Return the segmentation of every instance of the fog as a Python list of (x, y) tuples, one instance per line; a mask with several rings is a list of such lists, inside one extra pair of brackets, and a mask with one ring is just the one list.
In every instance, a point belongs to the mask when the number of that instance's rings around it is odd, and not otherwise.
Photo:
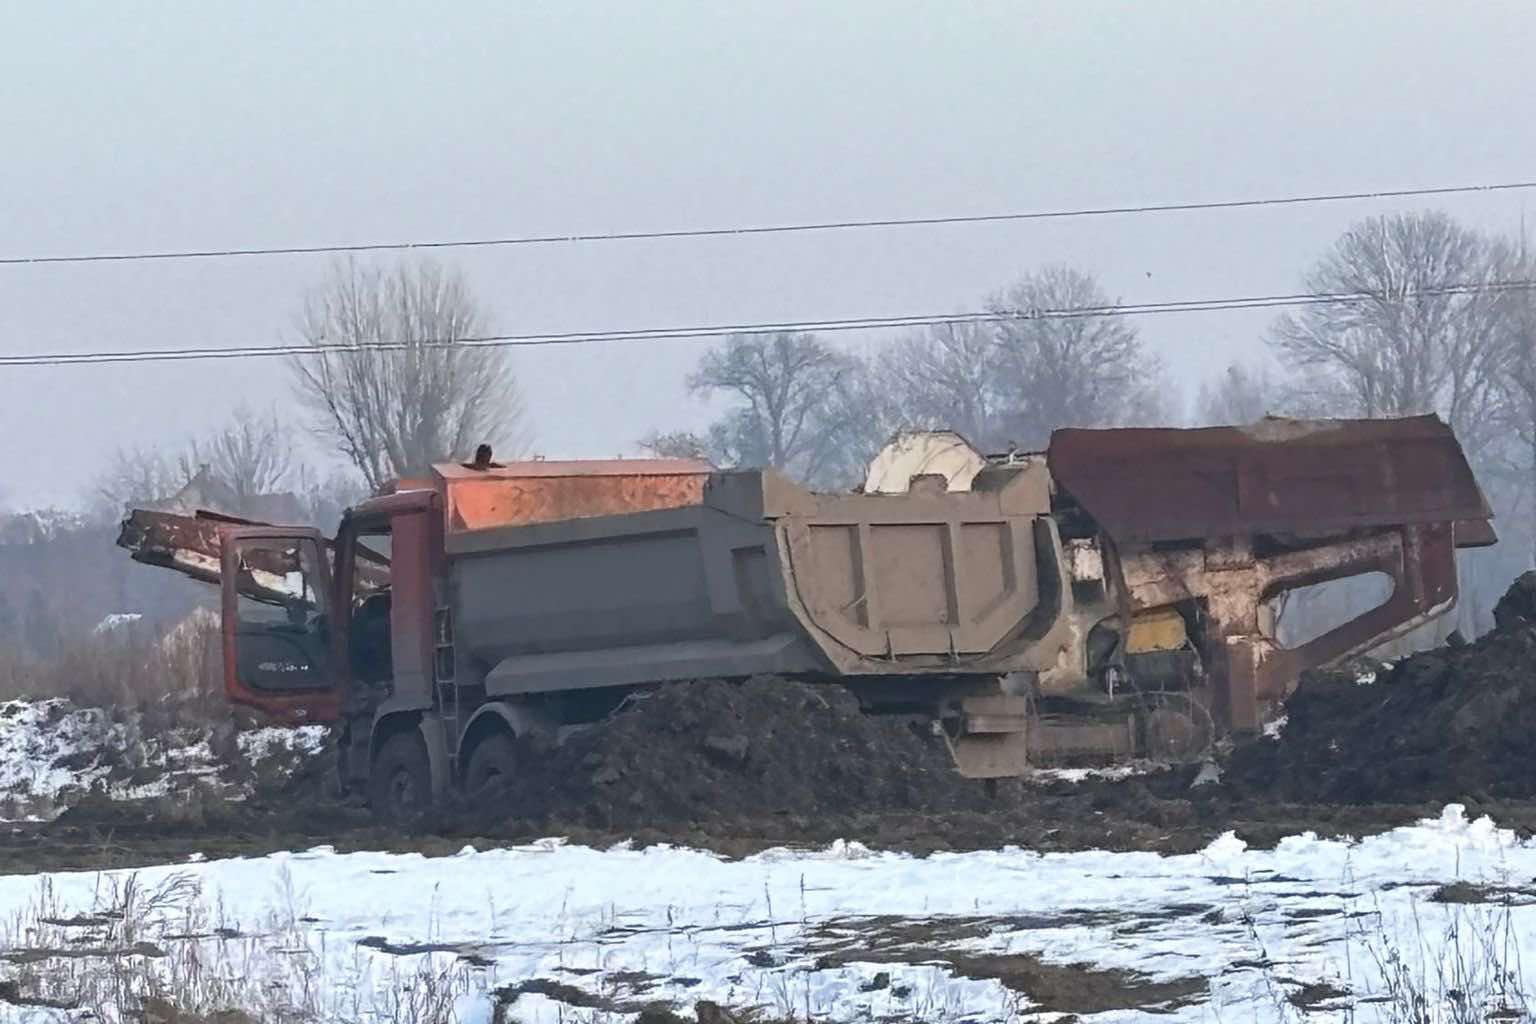
[[(964, 214), (1511, 181), (1536, 178), (1536, 139), (1523, 120), (1535, 26), (1525, 6), (1247, 5), (793, 4), (515, 5), (467, 2), (429, 11), (420, 5), (12, 4), (0, 20), (0, 257), (687, 228), (813, 220)], [(437, 256), (462, 268), (503, 332), (568, 331), (969, 310), (1028, 268), (1061, 261), (1095, 273), (1109, 292), (1133, 303), (1293, 292), (1303, 269), (1358, 216), (1435, 204), (1473, 227), (1514, 231), (1528, 193), (1485, 196), (779, 236), (445, 250)], [(289, 341), (302, 293), (325, 276), (327, 256), (0, 267), (0, 354)], [(117, 446), (172, 441), (220, 422), (235, 403), (292, 408), (287, 372), (277, 360), (0, 369), (0, 489), (13, 507), (75, 503)], [(700, 427), (710, 412), (688, 398), (683, 383), (701, 341), (526, 350), (516, 357), (540, 453), (579, 456), (627, 453), (648, 429)], [(1259, 357), (1272, 312), (1252, 311), (1139, 317), (1142, 336), (1186, 393), (1228, 360)]]

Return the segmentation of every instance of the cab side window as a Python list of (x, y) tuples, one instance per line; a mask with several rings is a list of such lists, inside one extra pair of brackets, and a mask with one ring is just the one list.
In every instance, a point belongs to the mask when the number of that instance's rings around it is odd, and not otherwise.
[(278, 692), (326, 689), (332, 684), (327, 669), (328, 624), (322, 550), (312, 538), (249, 538), (236, 541), (236, 662), (239, 681), (252, 689)]
[(387, 530), (361, 533), (355, 540), (349, 642), (352, 677), (357, 681), (367, 683), (382, 682), (392, 678), (392, 655), (390, 567), (391, 537)]

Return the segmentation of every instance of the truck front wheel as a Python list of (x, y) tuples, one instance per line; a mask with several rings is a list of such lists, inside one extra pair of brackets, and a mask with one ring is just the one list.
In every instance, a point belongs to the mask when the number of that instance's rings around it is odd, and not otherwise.
[(412, 731), (393, 735), (381, 746), (372, 766), (369, 781), (370, 803), (375, 813), (394, 823), (408, 823), (426, 812), (431, 802), (431, 775), (426, 751), (420, 738)]
[(516, 764), (516, 747), (512, 737), (500, 731), (484, 738), (472, 751), (465, 770), (464, 783), (466, 793), (476, 795), (493, 785), (505, 787), (513, 780)]

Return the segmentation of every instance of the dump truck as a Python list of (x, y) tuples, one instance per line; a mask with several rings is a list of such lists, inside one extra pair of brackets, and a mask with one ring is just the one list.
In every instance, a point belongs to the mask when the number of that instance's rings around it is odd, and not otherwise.
[[(125, 519), (119, 543), (137, 559), (220, 585), (227, 697), (285, 721), (333, 724), (342, 782), (391, 818), (412, 815), (449, 790), (514, 784), (527, 736), (601, 721), (636, 694), (669, 682), (773, 676), (848, 686), (868, 712), (927, 716), (966, 777), (1016, 776), (1048, 762), (1202, 758), (1217, 742), (1257, 731), (1309, 670), (1372, 648), (1446, 613), (1457, 599), (1456, 549), (1494, 543), (1490, 509), (1451, 430), (1434, 416), (1388, 420), (1264, 420), (1241, 428), (1056, 430), (1044, 452), (985, 455), (946, 431), (900, 436), (875, 459), (862, 486), (849, 493), (815, 493), (770, 470), (719, 470), (686, 459), (446, 464), (349, 509), (333, 537), (314, 529), (140, 510)], [(1298, 643), (1282, 643), (1274, 617), (1277, 600), (1297, 589), (1374, 572), (1392, 582), (1385, 599)]]

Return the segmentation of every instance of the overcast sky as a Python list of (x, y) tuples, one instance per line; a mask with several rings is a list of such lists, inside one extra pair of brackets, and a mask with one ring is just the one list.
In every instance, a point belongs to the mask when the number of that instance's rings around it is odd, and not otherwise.
[[(1536, 179), (1536, 132), (1530, 131), (1536, 17), (1528, 4), (1245, 4), (551, 3), (4, 3), (0, 19), (0, 257), (187, 248), (301, 245), (978, 213)], [(726, 239), (450, 251), (503, 331), (579, 330), (966, 310), (1030, 267), (1061, 260), (1095, 273), (1113, 296), (1137, 302), (1284, 292), (1353, 219), (1418, 203), (1359, 202), (1275, 209)], [(268, 343), (285, 339), (304, 291), (326, 274), (326, 257), (291, 257), (0, 268), (0, 353)], [(0, 370), (0, 482), (16, 506), (75, 502), (117, 446), (174, 440), (217, 424), (237, 402), (292, 411), (285, 369), (273, 361)], [(517, 359), (542, 454), (584, 456), (626, 454), (650, 428), (699, 427), (709, 413), (688, 400), (682, 383), (701, 342), (520, 352)], [(1261, 349), (1267, 313), (1144, 317), (1137, 324), (1181, 388)], [(1438, 204), (1478, 227), (1512, 231), (1535, 194), (1505, 193)]]

